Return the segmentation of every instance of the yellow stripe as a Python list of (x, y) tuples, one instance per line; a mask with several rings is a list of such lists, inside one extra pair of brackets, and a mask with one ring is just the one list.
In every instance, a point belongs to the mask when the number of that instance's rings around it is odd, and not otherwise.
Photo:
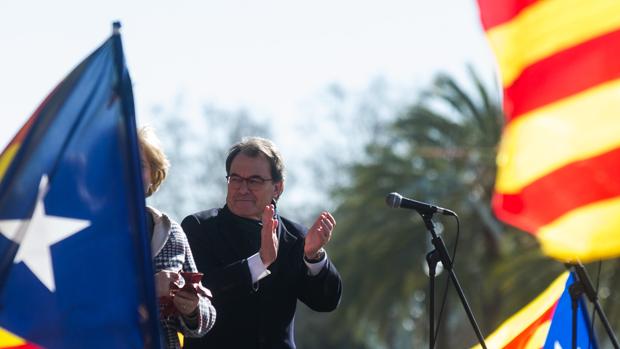
[(618, 117), (620, 110), (620, 79), (598, 86), (574, 96), (535, 110), (512, 121), (505, 128), (497, 159), (498, 169), (496, 184), (496, 191), (508, 194), (520, 192), (525, 186), (557, 169), (573, 162), (586, 159), (620, 147), (620, 123)]
[[(565, 272), (556, 278), (546, 290), (535, 299), (503, 323), (490, 335), (485, 340), (488, 348), (502, 348), (519, 335), (529, 326), (555, 304), (563, 292), (569, 273)], [(471, 349), (478, 349), (482, 347), (478, 345)]]
[(0, 181), (1, 181), (9, 165), (17, 152), (19, 148), (19, 144), (14, 144), (10, 146), (1, 154), (0, 155)]
[(543, 348), (551, 325), (551, 320), (548, 320), (541, 324), (540, 324), (530, 339), (525, 345), (524, 349), (539, 349)]
[(620, 0), (546, 0), (529, 6), (511, 21), (496, 27), (488, 31), (487, 35), (497, 57), (504, 87), (510, 86), (525, 68), (540, 60), (563, 50), (620, 28)]
[(22, 345), (26, 343), (24, 340), (19, 337), (18, 337), (4, 329), (0, 327), (0, 347), (8, 347)]
[(579, 260), (584, 262), (620, 256), (620, 198), (615, 198), (580, 207), (566, 214), (540, 229), (537, 236), (545, 253), (551, 257), (565, 261), (572, 261)]

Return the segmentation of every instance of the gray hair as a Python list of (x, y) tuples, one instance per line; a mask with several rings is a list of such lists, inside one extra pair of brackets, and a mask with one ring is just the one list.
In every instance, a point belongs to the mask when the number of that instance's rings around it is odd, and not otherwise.
[(271, 171), (271, 176), (274, 182), (279, 182), (284, 180), (285, 176), (285, 172), (283, 158), (281, 154), (273, 142), (267, 139), (259, 137), (247, 137), (232, 146), (229, 150), (226, 161), (226, 172), (229, 176), (232, 162), (238, 154), (243, 154), (250, 157), (256, 157), (262, 154), (266, 157), (270, 165)]

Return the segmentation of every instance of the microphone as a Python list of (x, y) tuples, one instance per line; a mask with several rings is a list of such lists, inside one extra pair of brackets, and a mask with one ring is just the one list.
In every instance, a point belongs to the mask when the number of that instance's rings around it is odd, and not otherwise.
[(404, 197), (398, 193), (392, 192), (386, 196), (386, 203), (389, 207), (394, 208), (400, 208), (411, 209), (415, 210), (421, 214), (425, 214), (440, 213), (444, 215), (456, 216), (456, 213), (448, 209)]

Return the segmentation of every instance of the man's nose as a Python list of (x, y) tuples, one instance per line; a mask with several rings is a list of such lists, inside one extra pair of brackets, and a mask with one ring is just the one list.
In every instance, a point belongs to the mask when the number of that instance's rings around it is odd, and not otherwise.
[(239, 192), (246, 193), (250, 191), (249, 188), (248, 181), (243, 179), (238, 189)]

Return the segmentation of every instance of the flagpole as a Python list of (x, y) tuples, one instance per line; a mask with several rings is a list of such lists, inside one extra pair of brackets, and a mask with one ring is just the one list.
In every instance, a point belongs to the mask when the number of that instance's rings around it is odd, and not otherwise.
[[(115, 50), (115, 58), (118, 77), (117, 93), (120, 98), (120, 103), (124, 116), (123, 120), (127, 129), (130, 133), (125, 136), (130, 149), (139, 149), (137, 138), (135, 116), (135, 108), (130, 78), (125, 63), (120, 31), (121, 24), (118, 20), (112, 23), (112, 37)], [(134, 202), (140, 202), (140, 205), (136, 205), (129, 215), (139, 229), (133, 236), (138, 251), (142, 251), (138, 261), (139, 270), (142, 277), (142, 282), (145, 286), (143, 294), (147, 300), (156, 300), (154, 282), (154, 278), (148, 275), (154, 275), (150, 253), (150, 247), (147, 237), (145, 200), (144, 200), (143, 185), (130, 188), (134, 197)], [(140, 322), (146, 334), (159, 334), (160, 330), (157, 314), (156, 302), (151, 301), (144, 305), (148, 311), (141, 314)], [(128, 153), (130, 169), (134, 178), (139, 183), (143, 183), (139, 165), (140, 159), (138, 151)], [(144, 348), (161, 348), (160, 335), (144, 336)]]
[[(435, 268), (438, 261), (441, 261), (443, 266), (449, 273), (452, 282), (458, 294), (465, 311), (477, 337), (480, 344), (483, 349), (487, 349), (486, 343), (469, 304), (466, 298), (463, 290), (454, 271), (452, 262), (445, 244), (441, 238), (436, 234), (433, 221), (432, 222), (433, 213), (420, 213), (427, 229), (432, 237), (431, 241), (435, 248), (427, 254), (427, 261), (429, 268), (429, 277), (432, 277), (430, 287), (434, 288), (434, 282)], [(430, 307), (429, 317), (430, 319), (430, 329), (429, 348), (433, 349), (435, 343), (434, 322), (434, 289), (429, 297)]]
[[(588, 299), (593, 305), (601, 320), (612, 344), (615, 349), (620, 349), (620, 346), (617, 338), (611, 327), (607, 318), (599, 303), (597, 293), (593, 286), (586, 270), (582, 263), (578, 261), (579, 262), (570, 263), (566, 264), (567, 268), (574, 270), (575, 282), (570, 287), (570, 293), (572, 298), (576, 299), (584, 293)], [(573, 324), (573, 338), (576, 338), (576, 326)], [(576, 313), (576, 309), (572, 310)]]
[[(578, 313), (579, 299), (583, 293), (583, 287), (580, 287), (580, 285), (576, 280), (569, 288), (569, 293), (571, 297), (571, 311), (572, 315), (571, 322), (572, 331), (571, 336), (571, 349), (577, 349), (577, 323)], [(590, 342), (594, 340), (594, 336), (590, 336)]]

